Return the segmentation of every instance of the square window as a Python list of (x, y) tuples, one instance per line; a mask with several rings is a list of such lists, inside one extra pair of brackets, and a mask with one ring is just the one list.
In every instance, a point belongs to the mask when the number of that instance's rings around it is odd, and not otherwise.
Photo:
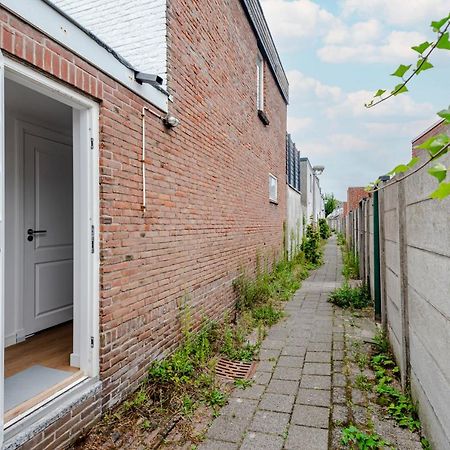
[(269, 200), (274, 203), (278, 203), (277, 196), (277, 179), (274, 175), (270, 174), (269, 175)]

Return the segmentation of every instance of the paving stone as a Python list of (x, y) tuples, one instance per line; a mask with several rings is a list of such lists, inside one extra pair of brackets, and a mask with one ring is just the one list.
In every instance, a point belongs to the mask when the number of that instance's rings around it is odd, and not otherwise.
[(229, 416), (238, 418), (249, 419), (252, 417), (257, 407), (258, 401), (254, 400), (239, 398), (230, 398), (228, 404), (223, 407), (220, 412), (222, 416)]
[(276, 362), (275, 361), (267, 360), (263, 360), (258, 363), (258, 371), (263, 372), (272, 372), (276, 364)]
[(198, 449), (201, 450), (235, 450), (239, 449), (238, 444), (229, 443), (221, 441), (213, 440), (208, 439), (207, 441), (199, 445)]
[(270, 433), (282, 435), (285, 431), (290, 418), (290, 414), (263, 410), (257, 410), (255, 415), (249, 427), (250, 430), (255, 431), (266, 433)]
[(344, 351), (340, 350), (334, 350), (333, 353), (333, 360), (343, 360), (344, 358)]
[(305, 362), (318, 362), (329, 363), (331, 360), (331, 352), (311, 352), (307, 351), (305, 359)]
[(332, 421), (338, 424), (344, 424), (347, 422), (348, 418), (348, 409), (346, 405), (333, 405), (332, 414)]
[(293, 425), (289, 428), (287, 440), (285, 444), (285, 449), (294, 450), (328, 450), (328, 431), (324, 429)]
[(303, 368), (303, 372), (304, 374), (315, 375), (331, 375), (331, 364), (329, 363), (305, 363), (305, 364)]
[(269, 384), (272, 374), (268, 372), (264, 372), (256, 371), (256, 372), (253, 376), (253, 380), (256, 384), (265, 385)]
[(305, 347), (297, 346), (285, 346), (282, 351), (280, 355), (287, 356), (299, 356), (304, 357), (305, 353), (306, 353), (306, 349)]
[(346, 396), (346, 392), (344, 388), (335, 387), (333, 388), (332, 399), (333, 403), (340, 404), (345, 404), (347, 399)]
[(270, 339), (266, 339), (262, 342), (261, 347), (263, 349), (270, 349), (281, 350), (284, 346), (285, 345), (284, 340)]
[(268, 360), (276, 360), (278, 357), (280, 353), (280, 349), (261, 349), (258, 356), (261, 361)]
[(296, 395), (299, 385), (299, 381), (272, 379), (267, 388), (267, 392), (280, 394), (291, 395)]
[(340, 373), (335, 373), (333, 376), (333, 386), (340, 387), (345, 387), (347, 383), (347, 381), (345, 375)]
[(228, 442), (232, 442), (236, 443), (240, 441), (250, 421), (249, 419), (246, 419), (221, 415), (213, 421), (213, 422), (207, 433), (207, 437), (210, 439)]
[(323, 407), (308, 405), (296, 405), (295, 404), (291, 420), (292, 424), (301, 425), (314, 427), (321, 428), (328, 428), (329, 423), (329, 419), (330, 409)]
[(333, 345), (333, 349), (336, 350), (344, 350), (344, 348), (345, 346), (343, 341), (338, 341), (334, 340)]
[(360, 405), (364, 405), (366, 402), (366, 397), (363, 391), (362, 391), (358, 389), (352, 389), (352, 402), (355, 404)]
[(231, 395), (232, 399), (233, 398), (252, 399), (257, 400), (261, 397), (265, 389), (264, 385), (253, 384), (251, 387), (247, 387), (246, 389), (240, 389), (236, 388)]
[(260, 433), (249, 432), (246, 436), (240, 448), (242, 450), (253, 450), (257, 449), (266, 450), (281, 450), (283, 446), (283, 438), (279, 436), (271, 435)]
[(301, 377), (301, 369), (299, 368), (281, 367), (276, 367), (276, 368), (273, 373), (273, 378), (276, 379), (286, 380), (299, 381)]
[(285, 412), (287, 413), (291, 411), (295, 398), (293, 395), (285, 395), (279, 394), (265, 393), (262, 397), (258, 407), (261, 409), (279, 412)]
[(303, 375), (300, 384), (301, 388), (323, 389), (328, 390), (331, 388), (331, 376), (309, 375)]
[(278, 360), (277, 365), (278, 367), (282, 367), (301, 368), (303, 365), (304, 359), (303, 357), (289, 356), (280, 356)]
[(342, 373), (344, 368), (344, 364), (343, 361), (334, 361), (333, 364), (333, 371), (338, 373)]
[(300, 388), (296, 400), (297, 404), (311, 405), (316, 406), (329, 407), (331, 402), (330, 395), (330, 391), (326, 390), (308, 389)]
[(316, 342), (314, 343), (310, 343), (308, 346), (308, 352), (323, 351), (331, 352), (331, 343)]

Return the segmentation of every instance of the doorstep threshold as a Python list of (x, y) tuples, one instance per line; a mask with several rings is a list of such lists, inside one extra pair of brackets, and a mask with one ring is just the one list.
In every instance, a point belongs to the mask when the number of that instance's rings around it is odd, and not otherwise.
[(101, 383), (97, 377), (94, 378), (83, 375), (81, 377), (73, 381), (68, 385), (61, 388), (51, 396), (40, 402), (4, 424), (4, 443), (3, 450), (8, 450), (18, 448), (46, 428), (55, 421), (67, 414), (76, 406), (87, 399), (95, 396), (101, 390)]

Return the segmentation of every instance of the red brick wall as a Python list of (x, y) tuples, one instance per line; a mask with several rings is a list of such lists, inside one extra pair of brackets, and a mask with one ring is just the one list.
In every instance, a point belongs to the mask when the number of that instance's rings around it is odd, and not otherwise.
[(364, 187), (349, 187), (347, 191), (347, 204), (346, 208), (347, 212), (343, 214), (347, 215), (350, 211), (356, 210), (358, 206), (360, 201), (365, 198), (369, 196), (368, 192), (366, 192)]
[[(140, 207), (142, 192), (140, 167), (142, 99), (37, 31), (0, 8), (1, 46), (4, 52), (28, 63), (99, 101), (100, 105), (100, 208), (101, 226), (100, 363), (103, 407), (112, 405), (136, 387), (152, 359), (173, 348), (180, 337), (179, 305), (184, 297), (198, 317), (205, 315), (218, 317), (235, 302), (232, 283), (242, 266), (254, 270), (257, 252), (271, 261), (282, 252), (282, 231), (285, 214), (285, 153), (286, 107), (269, 68), (265, 70), (265, 107), (271, 125), (265, 128), (256, 113), (256, 62), (257, 43), (240, 3), (172, 0), (168, 12), (169, 52), (169, 88), (175, 97), (170, 111), (181, 120), (180, 126), (170, 132), (152, 115), (148, 114), (146, 139), (149, 159), (147, 174), (148, 209), (144, 214)], [(270, 204), (268, 196), (268, 172), (278, 176), (278, 205)], [(69, 441), (76, 435), (70, 430), (61, 434)], [(28, 448), (42, 448), (39, 443)]]
[(416, 148), (416, 147), (432, 137), (438, 134), (443, 133), (450, 135), (450, 125), (446, 125), (443, 120), (441, 121), (416, 138), (412, 142), (412, 157), (419, 156), (424, 150)]

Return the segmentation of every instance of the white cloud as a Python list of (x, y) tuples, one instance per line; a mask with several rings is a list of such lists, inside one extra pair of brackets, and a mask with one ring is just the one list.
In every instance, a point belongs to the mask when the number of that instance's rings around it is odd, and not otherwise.
[(264, 13), (270, 29), (278, 46), (288, 49), (297, 49), (302, 42), (309, 42), (313, 38), (323, 35), (328, 27), (338, 20), (335, 16), (313, 1), (309, 0), (294, 0), (290, 1), (282, 0), (262, 0), (261, 2)]
[(311, 127), (311, 126), (314, 122), (312, 118), (308, 117), (298, 117), (289, 115), (288, 118), (288, 123), (287, 128), (289, 133), (295, 133), (306, 129)]
[(287, 76), (289, 81), (291, 102), (292, 104), (297, 103), (301, 103), (316, 99), (328, 101), (336, 101), (340, 99), (342, 94), (342, 91), (340, 87), (331, 85), (327, 85), (316, 79), (305, 75), (298, 70), (287, 71)]
[(335, 23), (333, 27), (330, 28), (324, 38), (324, 43), (332, 45), (355, 43), (359, 45), (365, 43), (370, 43), (379, 38), (382, 32), (380, 23), (376, 19), (371, 19), (364, 22), (358, 22), (350, 26), (345, 25), (343, 22), (339, 21)]
[(375, 38), (380, 31), (372, 21), (365, 22), (367, 29), (366, 35), (363, 28), (359, 29), (355, 29), (356, 24), (349, 28), (343, 26), (335, 31), (331, 30), (325, 39), (326, 45), (319, 49), (317, 53), (321, 60), (328, 63), (342, 63), (351, 61), (356, 62), (370, 63), (407, 61), (415, 58), (416, 54), (410, 47), (426, 40), (425, 36), (419, 33), (411, 31), (391, 31), (381, 42)]
[(355, 14), (365, 17), (378, 17), (389, 24), (394, 25), (403, 26), (419, 24), (424, 25), (420, 28), (424, 30), (430, 20), (437, 20), (449, 13), (449, 6), (448, 0), (344, 0), (342, 7), (343, 15), (346, 17)]
[(433, 105), (425, 102), (419, 103), (415, 101), (407, 94), (403, 94), (369, 109), (364, 106), (372, 97), (373, 92), (365, 90), (360, 90), (347, 93), (343, 96), (340, 102), (326, 108), (325, 113), (329, 119), (335, 119), (345, 117), (359, 117), (367, 120), (373, 117), (423, 117), (431, 116), (433, 112)]

